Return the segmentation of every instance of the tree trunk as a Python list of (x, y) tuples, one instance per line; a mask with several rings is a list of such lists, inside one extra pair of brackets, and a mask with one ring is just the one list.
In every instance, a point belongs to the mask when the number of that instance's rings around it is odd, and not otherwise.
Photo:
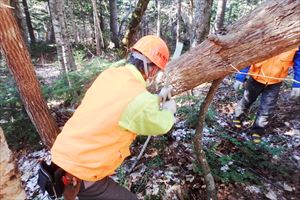
[(225, 16), (226, 6), (227, 0), (218, 0), (217, 12), (216, 17), (216, 29), (217, 31), (221, 31), (224, 27), (224, 22)]
[[(47, 25), (47, 31), (46, 35), (47, 35), (46, 39), (48, 43), (52, 44), (55, 43), (55, 35), (52, 21), (53, 20), (49, 20), (48, 24)], [(48, 3), (47, 6), (48, 13), (50, 17), (50, 19), (52, 19), (52, 17), (50, 9), (50, 4), (49, 0), (46, 2)]]
[(17, 22), (20, 29), (22, 33), (23, 39), (27, 47), (27, 49), (31, 49), (30, 48), (28, 37), (29, 34), (28, 29), (25, 18), (23, 14), (24, 10), (22, 10), (20, 5), (19, 0), (13, 0), (12, 2), (11, 0), (12, 7), (16, 8), (14, 10), (14, 11)]
[(196, 44), (200, 44), (206, 37), (209, 33), (210, 29), (210, 21), (212, 8), (212, 4), (213, 0), (195, 0), (195, 9), (194, 26), (195, 36), (194, 41)]
[(28, 7), (27, 0), (22, 0), (22, 4), (23, 4), (24, 11), (26, 18), (27, 25), (30, 38), (31, 42), (31, 43), (35, 43), (36, 41), (33, 28), (31, 21), (31, 19)]
[(117, 18), (118, 13), (117, 9), (116, 0), (109, 0), (110, 14), (110, 22), (111, 38), (112, 42), (114, 43), (116, 48), (119, 48), (119, 44), (118, 31), (118, 16)]
[(75, 42), (73, 43), (77, 44), (79, 43), (78, 34), (78, 29), (76, 25), (76, 18), (74, 14), (74, 4), (73, 0), (67, 0), (67, 11), (66, 9), (67, 13), (67, 20), (68, 18), (71, 23), (71, 25), (68, 30), (68, 31), (70, 34), (72, 39), (69, 41)]
[(25, 192), (22, 188), (19, 174), (15, 163), (13, 157), (12, 153), (8, 147), (4, 134), (0, 126), (0, 195), (1, 199), (26, 199), (25, 196)]
[[(26, 48), (16, 21), (13, 16), (12, 9), (3, 7), (0, 7), (0, 47), (2, 52), (6, 59), (7, 64), (15, 80), (23, 102), (25, 108), (31, 120), (35, 126), (43, 142), (47, 147), (51, 147), (59, 131), (58, 127), (51, 114), (43, 97), (42, 96), (40, 86), (35, 74), (31, 61), (30, 56)], [(7, 4), (8, 6), (9, 0), (0, 0), (0, 3)]]
[(161, 21), (160, 17), (161, 13), (161, 4), (160, 0), (156, 0), (157, 6), (157, 36), (160, 37), (161, 33)]
[(131, 20), (129, 24), (128, 28), (124, 37), (122, 41), (123, 47), (125, 50), (126, 51), (132, 46), (135, 41), (135, 36), (138, 31), (138, 28), (141, 21), (143, 17), (144, 13), (147, 8), (149, 1), (150, 0), (139, 0), (135, 9), (133, 13), (132, 12)]
[(58, 59), (65, 73), (72, 70), (76, 70), (75, 60), (74, 59), (73, 54), (69, 40), (68, 34), (66, 26), (64, 11), (64, 0), (49, 0), (50, 11), (51, 11), (52, 22), (54, 30), (57, 49), (57, 53)]
[(96, 55), (99, 56), (101, 55), (101, 47), (103, 47), (102, 38), (102, 34), (100, 26), (100, 22), (97, 10), (97, 7), (96, 0), (92, 0), (93, 11), (94, 27), (95, 38), (96, 50)]
[(194, 144), (197, 161), (200, 165), (202, 168), (206, 185), (207, 191), (207, 199), (210, 200), (217, 200), (217, 193), (215, 184), (214, 179), (211, 172), (205, 153), (203, 149), (202, 140), (203, 136), (202, 135), (205, 122), (205, 120), (209, 106), (210, 105), (217, 90), (223, 79), (224, 78), (221, 78), (213, 81), (208, 93), (206, 97), (200, 106), (198, 123), (196, 128), (196, 132), (194, 138)]
[(228, 28), (228, 33), (225, 35), (211, 35), (202, 43), (184, 54), (178, 59), (172, 61), (168, 64), (170, 81), (174, 89), (174, 95), (191, 89), (203, 83), (211, 81), (232, 73), (236, 72), (236, 69), (241, 69), (246, 66), (256, 63), (296, 47), (300, 45), (299, 17), (300, 15), (300, 1), (288, 0), (275, 0), (271, 1), (267, 1), (257, 8), (250, 14)]
[(176, 46), (180, 41), (180, 27), (181, 11), (181, 0), (177, 0), (177, 18), (176, 33)]
[(194, 0), (190, 0), (189, 18), (189, 24), (188, 22), (189, 26), (188, 25), (189, 33), (189, 38), (190, 48), (194, 46), (193, 45), (197, 45), (195, 43), (193, 44), (194, 32)]

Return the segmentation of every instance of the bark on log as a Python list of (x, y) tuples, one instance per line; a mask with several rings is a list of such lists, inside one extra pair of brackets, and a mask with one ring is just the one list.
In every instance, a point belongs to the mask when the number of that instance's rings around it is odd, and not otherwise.
[(211, 81), (235, 72), (234, 68), (241, 69), (246, 66), (250, 65), (269, 58), (278, 54), (296, 47), (300, 45), (300, 1), (292, 0), (275, 0), (273, 1), (267, 1), (235, 24), (229, 27), (226, 35), (211, 35), (203, 42), (181, 56), (179, 59), (171, 61), (168, 65), (169, 74), (170, 78), (170, 82), (174, 89), (174, 95), (191, 89), (203, 83)]
[(14, 160), (11, 152), (9, 148), (8, 147), (4, 134), (0, 126), (0, 199), (25, 199), (25, 191), (22, 189), (21, 184)]
[[(42, 95), (39, 83), (36, 77), (29, 53), (26, 48), (19, 29), (15, 19), (14, 18), (12, 9), (8, 7), (0, 6), (0, 49), (4, 56), (5, 56), (8, 67), (16, 82), (22, 101), (27, 112), (31, 120), (35, 126), (43, 142), (47, 147), (51, 147), (59, 131), (58, 127), (52, 116)], [(9, 5), (9, 0), (0, 0), (0, 5)]]

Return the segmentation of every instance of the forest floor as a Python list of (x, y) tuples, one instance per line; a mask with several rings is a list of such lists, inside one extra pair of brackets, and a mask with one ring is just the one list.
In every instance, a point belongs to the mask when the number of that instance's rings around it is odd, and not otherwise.
[[(252, 144), (247, 135), (247, 129), (253, 121), (258, 105), (258, 100), (253, 106), (249, 113), (249, 117), (244, 123), (245, 129), (240, 131), (235, 130), (230, 126), (235, 105), (243, 94), (233, 91), (233, 76), (228, 76), (221, 85), (215, 97), (207, 117), (203, 140), (206, 150), (207, 157), (217, 184), (219, 199), (229, 200), (242, 199), (266, 199), (277, 200), (299, 199), (300, 191), (300, 102), (288, 100), (290, 90), (285, 83), (282, 88), (276, 112), (273, 116), (263, 143), (259, 145)], [(188, 199), (193, 200), (206, 199), (206, 188), (201, 171), (195, 161), (195, 154), (193, 148), (193, 138), (195, 131), (194, 126), (199, 105), (196, 99), (203, 99), (209, 88), (210, 84), (203, 84), (193, 90), (193, 97), (186, 93), (175, 97), (178, 105), (177, 122), (172, 130), (166, 135), (152, 138), (143, 156), (133, 171), (129, 175), (128, 170), (138, 155), (147, 137), (138, 137), (131, 148), (132, 155), (128, 158), (112, 177), (122, 185), (137, 194), (140, 199), (169, 199), (179, 200)], [(49, 151), (43, 150), (23, 152), (19, 157), (18, 162), (28, 199), (47, 199), (46, 195), (42, 195), (36, 183), (37, 179), (38, 162), (42, 159), (51, 160)], [(37, 66), (37, 73), (42, 81), (50, 85), (58, 74), (58, 70), (50, 66), (45, 67)], [(64, 123), (71, 114), (62, 112), (60, 108), (53, 108), (60, 124)]]

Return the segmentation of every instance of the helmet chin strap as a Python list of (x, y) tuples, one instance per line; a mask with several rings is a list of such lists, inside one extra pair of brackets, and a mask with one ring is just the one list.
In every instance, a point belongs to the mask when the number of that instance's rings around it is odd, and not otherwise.
[(140, 53), (136, 51), (134, 51), (133, 53), (132, 51), (132, 56), (135, 58), (143, 61), (144, 69), (145, 74), (148, 79), (149, 77), (149, 71), (148, 66), (147, 64), (152, 62), (146, 57)]

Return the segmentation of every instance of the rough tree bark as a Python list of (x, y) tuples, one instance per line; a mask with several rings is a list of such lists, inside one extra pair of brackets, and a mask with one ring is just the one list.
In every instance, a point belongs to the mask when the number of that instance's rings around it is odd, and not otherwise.
[(54, 30), (56, 43), (57, 47), (57, 56), (62, 68), (66, 73), (69, 71), (76, 70), (75, 60), (74, 59), (70, 42), (69, 43), (69, 38), (65, 20), (64, 9), (64, 0), (49, 0), (49, 3), (52, 21), (53, 26)]
[(31, 43), (35, 43), (36, 41), (35, 35), (34, 34), (34, 30), (32, 24), (30, 15), (28, 6), (27, 1), (28, 0), (22, 0), (22, 4), (23, 4), (24, 11), (26, 18), (27, 25), (30, 38), (31, 42)]
[(201, 43), (209, 33), (210, 29), (210, 21), (212, 8), (212, 4), (213, 0), (195, 0), (195, 12), (194, 23), (195, 41), (193, 41), (197, 44)]
[[(42, 95), (39, 83), (36, 77), (31, 61), (30, 56), (26, 48), (19, 29), (15, 19), (14, 18), (12, 9), (7, 7), (0, 7), (0, 48), (2, 52), (6, 59), (7, 64), (16, 82), (21, 97), (26, 110), (31, 120), (35, 126), (43, 142), (47, 147), (51, 147), (59, 131), (58, 127), (52, 116)], [(9, 0), (0, 0), (0, 4), (9, 5)]]
[(214, 80), (205, 99), (202, 103), (200, 107), (199, 114), (199, 119), (195, 134), (194, 141), (195, 150), (197, 158), (197, 162), (199, 163), (202, 168), (204, 175), (205, 182), (207, 187), (207, 199), (210, 200), (217, 200), (217, 193), (215, 183), (209, 166), (206, 157), (205, 153), (203, 149), (202, 140), (202, 134), (204, 126), (206, 114), (216, 92), (219, 86), (223, 79), (224, 78), (219, 78), (221, 79)]
[(224, 22), (225, 16), (226, 6), (227, 0), (218, 0), (217, 12), (216, 17), (216, 29), (217, 31), (221, 31), (222, 30), (224, 26)]
[(102, 38), (102, 34), (100, 26), (100, 22), (98, 14), (96, 0), (92, 0), (93, 11), (94, 27), (95, 37), (96, 51), (96, 55), (99, 56), (101, 55), (101, 47), (103, 47), (103, 42), (102, 44), (103, 39)]
[(15, 162), (14, 161), (12, 153), (8, 147), (4, 134), (0, 126), (0, 198), (3, 199), (25, 199), (25, 192), (22, 188), (21, 185), (20, 176), (17, 171)]
[(112, 42), (114, 43), (116, 48), (119, 48), (119, 44), (118, 31), (118, 12), (117, 7), (116, 0), (109, 0), (110, 14), (110, 22), (111, 38)]
[(266, 59), (278, 54), (296, 47), (300, 45), (300, 31), (299, 24), (300, 8), (300, 1), (290, 0), (274, 0), (272, 1), (267, 1), (260, 6), (247, 16), (246, 16), (236, 23), (229, 27), (226, 35), (211, 35), (203, 42), (181, 56), (179, 59), (171, 61), (168, 65), (169, 69), (170, 82), (174, 89), (174, 95), (191, 89), (203, 83), (211, 81), (235, 72), (234, 68), (239, 69)]
[(123, 47), (125, 50), (126, 51), (131, 47), (134, 42), (134, 38), (138, 30), (138, 27), (141, 21), (145, 11), (147, 8), (149, 1), (150, 0), (139, 0), (133, 13), (132, 14), (131, 20), (129, 24), (128, 28), (123, 39), (122, 40)]

